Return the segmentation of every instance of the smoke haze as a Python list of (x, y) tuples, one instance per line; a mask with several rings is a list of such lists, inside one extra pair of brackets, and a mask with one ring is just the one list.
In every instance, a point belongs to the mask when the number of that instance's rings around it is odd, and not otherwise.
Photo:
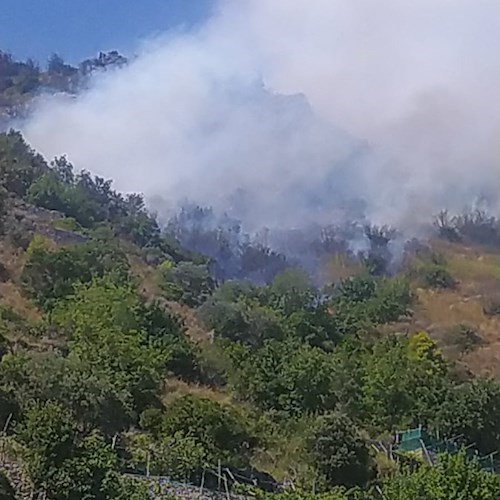
[(143, 44), (130, 66), (95, 78), (90, 88), (76, 98), (57, 96), (43, 98), (22, 128), (29, 142), (48, 158), (65, 153), (76, 166), (113, 179), (118, 190), (143, 192), (154, 207), (167, 211), (189, 200), (241, 219), (247, 231), (257, 231), (263, 227), (284, 229), (366, 218), (376, 223), (390, 224), (415, 230), (441, 208), (457, 210), (481, 200), (498, 213), (500, 174), (500, 3), (496, 0), (313, 0), (221, 0), (212, 18), (194, 32), (174, 32)]

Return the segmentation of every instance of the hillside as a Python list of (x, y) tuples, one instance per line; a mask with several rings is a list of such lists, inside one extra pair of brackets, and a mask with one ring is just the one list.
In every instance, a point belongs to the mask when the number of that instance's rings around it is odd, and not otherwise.
[[(376, 277), (381, 268), (381, 230), (372, 254), (363, 258), (345, 254), (329, 255), (323, 276), (328, 276), (320, 291), (302, 271), (287, 266), (264, 286), (242, 281), (215, 282), (211, 274), (218, 264), (180, 245), (173, 236), (162, 232), (139, 196), (120, 196), (107, 181), (76, 171), (63, 157), (49, 165), (26, 145), (19, 133), (0, 134), (0, 158), (2, 217), (0, 298), (2, 342), (0, 373), (1, 419), (9, 455), (5, 470), (15, 486), (21, 484), (8, 464), (16, 463), (33, 488), (55, 498), (143, 498), (145, 482), (128, 479), (149, 473), (198, 484), (203, 476), (206, 486), (218, 488), (217, 468), (233, 471), (226, 477), (272, 489), (283, 482), (308, 491), (330, 491), (325, 498), (378, 498), (378, 491), (395, 500), (432, 474), (450, 490), (455, 487), (448, 473), (459, 469), (498, 493), (499, 484), (489, 473), (479, 472), (457, 455), (426, 472), (425, 466), (413, 475), (392, 476), (397, 467), (369, 445), (371, 441), (388, 442), (390, 432), (420, 425), (450, 438), (457, 435), (484, 457), (500, 447), (498, 363), (498, 286), (500, 263), (495, 248), (496, 220), (477, 213), (466, 226), (461, 218), (448, 219), (432, 240), (409, 250), (396, 277)], [(261, 255), (273, 256), (256, 247), (251, 270), (269, 264)]]
[[(495, 455), (500, 448), (500, 336), (498, 327), (500, 315), (500, 222), (484, 212), (437, 215), (429, 240), (407, 242), (402, 255), (393, 255), (390, 242), (399, 236), (388, 227), (358, 226), (369, 242), (369, 250), (353, 253), (339, 228), (325, 228), (320, 239), (300, 242), (301, 250), (312, 256), (307, 271), (297, 265), (297, 260), (241, 235), (241, 228), (231, 221), (223, 228), (204, 223), (213, 216), (209, 209), (187, 206), (163, 228), (149, 211), (141, 194), (123, 195), (113, 189), (112, 182), (76, 169), (64, 156), (49, 163), (29, 147), (19, 132), (0, 133), (0, 404), (1, 454), (0, 498), (31, 498), (32, 493), (51, 500), (102, 499), (192, 498), (205, 492), (213, 497), (353, 500), (466, 498), (472, 500), (500, 498), (500, 482)], [(21, 105), (55, 74), (53, 68), (39, 74), (35, 87), (25, 87), (25, 74), (39, 73), (33, 64), (15, 62), (3, 55), (5, 109)], [(415, 428), (433, 437), (419, 452), (406, 453), (393, 438), (396, 432)], [(80, 71), (54, 59), (63, 91)], [(84, 65), (90, 72), (100, 61)]]
[(84, 60), (76, 67), (66, 63), (61, 57), (56, 54), (52, 55), (44, 69), (38, 63), (30, 59), (23, 61), (15, 60), (12, 55), (0, 50), (0, 128), (7, 124), (11, 119), (24, 116), (33, 98), (40, 94), (47, 93), (51, 94), (59, 92), (70, 93), (75, 93), (85, 86), (89, 76), (95, 72), (122, 66), (127, 64), (127, 59), (115, 51), (107, 53), (100, 53), (97, 57)]

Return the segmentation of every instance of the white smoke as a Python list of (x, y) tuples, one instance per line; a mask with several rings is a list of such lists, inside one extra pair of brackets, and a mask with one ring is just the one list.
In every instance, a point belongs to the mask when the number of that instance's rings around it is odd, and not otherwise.
[(500, 1), (488, 0), (221, 0), (214, 16), (194, 32), (171, 33), (142, 45), (137, 59), (125, 68), (95, 79), (91, 88), (75, 99), (59, 97), (44, 98), (23, 128), (28, 141), (47, 157), (64, 154), (79, 167), (113, 179), (118, 190), (143, 192), (151, 200), (159, 197), (170, 207), (188, 200), (239, 216), (251, 231), (263, 226), (282, 228), (336, 222), (348, 212), (362, 209), (368, 218), (379, 223), (416, 226), (442, 208), (458, 209), (483, 196), (497, 209), (500, 180)]

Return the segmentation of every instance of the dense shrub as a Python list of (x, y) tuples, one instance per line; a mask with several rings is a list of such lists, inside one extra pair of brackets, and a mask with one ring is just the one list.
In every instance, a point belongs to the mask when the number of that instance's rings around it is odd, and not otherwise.
[(78, 282), (89, 282), (96, 277), (101, 277), (108, 274), (113, 276), (117, 282), (125, 282), (128, 278), (128, 263), (124, 254), (116, 247), (102, 243), (90, 242), (70, 247), (52, 250), (40, 243), (40, 240), (34, 240), (32, 246), (28, 248), (26, 261), (21, 278), (23, 287), (28, 296), (32, 298), (36, 304), (45, 309), (51, 309), (59, 299), (66, 297), (74, 291), (74, 285)]
[(456, 286), (456, 282), (450, 273), (444, 266), (436, 264), (432, 265), (426, 265), (422, 270), (422, 275), (423, 285), (429, 288), (438, 288), (444, 289), (449, 288), (453, 288)]
[(370, 461), (368, 445), (352, 421), (346, 415), (333, 413), (319, 417), (308, 439), (308, 449), (312, 456), (313, 464), (326, 481), (329, 486), (342, 485), (349, 487), (366, 484), (371, 475)]
[(182, 262), (176, 265), (165, 263), (159, 267), (159, 283), (165, 294), (168, 299), (179, 301), (191, 307), (196, 307), (202, 304), (210, 295), (214, 291), (215, 284), (206, 265), (198, 265), (191, 262)]

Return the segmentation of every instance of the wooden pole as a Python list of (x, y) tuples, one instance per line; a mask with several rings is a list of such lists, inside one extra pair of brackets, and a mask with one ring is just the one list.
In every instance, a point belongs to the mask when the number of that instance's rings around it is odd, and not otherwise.
[(218, 463), (218, 490), (220, 493), (221, 481), (221, 461), (219, 458)]
[(231, 497), (229, 492), (228, 483), (226, 475), (224, 475), (223, 478), (224, 478), (224, 482), (226, 494), (227, 499), (230, 500), (231, 500)]
[(5, 435), (8, 429), (8, 427), (13, 416), (13, 415), (14, 414), (10, 413), (7, 419), (3, 430), (3, 434)]
[(204, 467), (202, 474), (200, 489), (200, 496), (204, 495), (203, 494), (203, 492), (205, 477), (205, 469)]

